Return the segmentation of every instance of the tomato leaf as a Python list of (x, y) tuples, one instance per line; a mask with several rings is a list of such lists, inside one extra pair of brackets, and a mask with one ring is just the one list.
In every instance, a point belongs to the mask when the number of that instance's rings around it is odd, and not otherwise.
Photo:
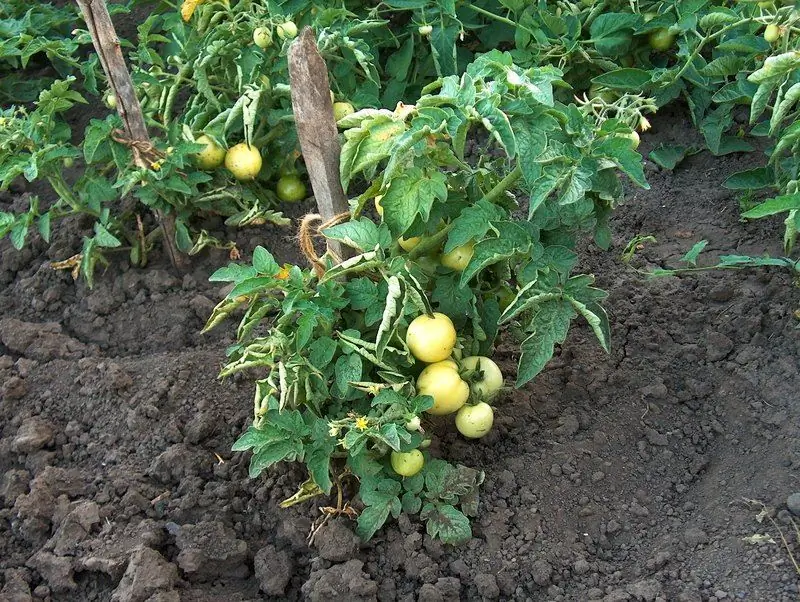
[(443, 202), (447, 199), (446, 175), (438, 171), (424, 170), (418, 167), (412, 167), (391, 181), (389, 187), (381, 200), (381, 204), (384, 209), (384, 220), (395, 237), (399, 237), (409, 229), (418, 215), (424, 220), (428, 219), (432, 205), (437, 200)]
[(472, 538), (472, 532), (468, 518), (460, 511), (450, 504), (436, 505), (427, 503), (420, 513), (420, 517), (425, 520), (427, 533), (433, 538), (440, 538), (444, 543), (455, 545), (466, 543)]
[(602, 139), (595, 146), (593, 150), (595, 156), (603, 156), (608, 158), (615, 162), (622, 171), (626, 174), (637, 184), (645, 189), (649, 189), (650, 187), (645, 178), (643, 167), (642, 157), (633, 149), (631, 140), (625, 137), (615, 136), (607, 136)]
[(796, 194), (784, 195), (769, 199), (747, 211), (742, 213), (742, 217), (751, 219), (754, 218), (760, 218), (785, 212), (800, 209), (800, 193), (794, 193)]
[(485, 236), (489, 230), (491, 221), (498, 220), (504, 216), (501, 208), (487, 200), (481, 199), (475, 204), (465, 208), (453, 221), (444, 250), (445, 254), (473, 240), (478, 240)]
[(362, 217), (359, 221), (350, 221), (327, 228), (321, 233), (328, 238), (339, 241), (346, 245), (363, 252), (374, 250), (376, 246), (387, 249), (391, 243), (391, 235), (387, 227), (383, 223), (379, 226), (366, 217)]
[(497, 238), (486, 239), (477, 243), (469, 263), (462, 272), (459, 287), (465, 287), (472, 277), (487, 266), (512, 257), (517, 254), (523, 254), (528, 252), (532, 244), (530, 234), (523, 228), (514, 222), (505, 221), (492, 223), (497, 233)]
[(576, 312), (568, 301), (555, 299), (547, 301), (536, 307), (530, 320), (526, 326), (526, 331), (532, 333), (522, 342), (516, 386), (520, 387), (531, 380), (542, 371), (547, 362), (552, 358), (555, 344), (563, 343), (566, 337), (570, 323)]

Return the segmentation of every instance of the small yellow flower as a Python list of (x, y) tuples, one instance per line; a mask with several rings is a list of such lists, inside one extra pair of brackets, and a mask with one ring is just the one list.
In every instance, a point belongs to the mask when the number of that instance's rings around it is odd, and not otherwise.
[(642, 116), (640, 117), (639, 126), (639, 130), (643, 132), (644, 132), (650, 129), (651, 125), (649, 121), (646, 117)]
[(340, 433), (340, 427), (336, 426), (330, 426), (329, 431), (329, 436), (334, 438), (339, 437)]
[(159, 171), (161, 169), (162, 163), (161, 161), (155, 161), (151, 163), (151, 169), (155, 171)]
[(290, 274), (290, 268), (286, 265), (276, 274), (275, 278), (281, 280), (285, 280), (289, 278)]
[(369, 425), (369, 420), (365, 417), (361, 416), (356, 419), (356, 423), (355, 425), (358, 430), (363, 431), (367, 429)]

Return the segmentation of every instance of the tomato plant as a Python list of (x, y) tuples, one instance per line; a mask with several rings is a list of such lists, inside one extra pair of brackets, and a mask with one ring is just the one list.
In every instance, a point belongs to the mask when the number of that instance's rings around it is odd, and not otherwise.
[[(628, 126), (614, 118), (598, 121), (589, 108), (559, 103), (553, 94), (562, 74), (553, 67), (520, 69), (506, 53), (493, 51), (471, 63), (463, 76), (450, 76), (428, 87), (414, 105), (357, 111), (339, 121), (343, 139), (341, 174), (344, 186), (360, 191), (350, 197), (351, 220), (325, 229), (322, 234), (352, 248), (354, 256), (338, 264), (329, 261), (324, 276), (292, 265), (279, 266), (265, 249), (257, 249), (251, 265), (230, 264), (211, 278), (235, 284), (209, 320), (210, 329), (242, 307), (237, 346), (232, 347), (222, 377), (253, 369), (257, 375), (253, 425), (234, 446), (238, 450), (252, 450), (251, 475), (256, 475), (279, 461), (304, 461), (311, 477), (304, 490), (328, 495), (335, 483), (350, 473), (358, 477), (358, 533), (367, 539), (390, 517), (402, 511), (420, 515), (431, 535), (455, 544), (471, 536), (467, 516), (474, 514), (480, 472), (430, 457), (419, 467), (424, 438), (420, 417), (453, 421), (461, 409), (476, 437), (488, 427), (483, 402), (497, 393), (503, 378), (490, 356), (501, 325), (521, 344), (518, 386), (536, 377), (566, 334), (571, 320), (580, 315), (588, 321), (603, 347), (608, 348), (608, 325), (600, 303), (606, 294), (594, 287), (591, 275), (573, 275), (576, 242), (588, 233), (602, 246), (609, 244), (607, 217), (621, 195), (618, 169), (645, 187), (640, 157), (632, 148)], [(427, 261), (439, 247), (446, 253), (468, 245), (460, 271)], [(379, 222), (361, 214), (378, 196), (383, 213)], [(485, 148), (471, 157), (464, 152), (468, 137), (481, 141)], [(505, 288), (514, 296), (502, 311), (496, 297)], [(401, 248), (401, 237), (421, 239), (410, 251)], [(411, 467), (397, 462), (412, 453)], [(524, 206), (525, 219), (513, 217)]]

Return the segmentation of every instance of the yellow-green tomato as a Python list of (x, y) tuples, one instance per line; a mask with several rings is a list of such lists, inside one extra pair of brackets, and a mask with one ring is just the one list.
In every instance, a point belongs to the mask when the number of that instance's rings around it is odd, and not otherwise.
[(450, 318), (443, 314), (436, 312), (429, 316), (424, 314), (414, 319), (409, 326), (406, 336), (406, 344), (414, 357), (426, 363), (435, 363), (449, 358), (456, 343), (456, 331)]
[(280, 200), (286, 202), (297, 202), (306, 198), (307, 189), (302, 180), (295, 174), (288, 174), (279, 178), (276, 187), (277, 194)]
[(648, 38), (649, 45), (654, 50), (661, 52), (668, 50), (673, 44), (675, 39), (675, 35), (669, 32), (669, 30), (665, 28), (660, 28), (651, 32)]
[(111, 93), (107, 93), (104, 98), (104, 102), (109, 109), (116, 109), (117, 105), (117, 99), (115, 95)]
[(253, 34), (253, 38), (254, 44), (260, 48), (265, 49), (271, 44), (272, 40), (272, 36), (269, 28), (265, 27), (259, 27), (254, 30)]
[(462, 367), (476, 373), (482, 373), (479, 379), (471, 380), (471, 389), (480, 400), (488, 400), (492, 398), (499, 392), (503, 385), (503, 376), (501, 371), (495, 362), (490, 358), (483, 356), (470, 356), (461, 361)]
[(431, 35), (434, 28), (430, 25), (422, 25), (418, 27), (418, 33), (422, 36), (427, 37)]
[(412, 237), (407, 239), (402, 237), (400, 237), (398, 241), (399, 245), (406, 251), (410, 251), (416, 247), (421, 241), (421, 237)]
[(493, 410), (491, 406), (484, 402), (473, 405), (465, 406), (460, 409), (456, 415), (455, 422), (457, 430), (464, 436), (471, 439), (475, 439), (483, 437), (490, 431), (493, 424)]
[(392, 451), (390, 459), (392, 468), (396, 473), (404, 477), (410, 477), (415, 475), (421, 471), (424, 465), (424, 456), (420, 450), (416, 449), (408, 452), (402, 452)]
[(433, 405), (427, 412), (434, 415), (443, 415), (450, 414), (460, 409), (466, 402), (469, 397), (469, 386), (460, 376), (454, 362), (450, 360), (432, 364), (426, 367), (420, 374), (417, 380), (417, 395), (430, 395), (434, 401)]
[(405, 428), (409, 431), (419, 431), (421, 426), (421, 419), (417, 416), (412, 416), (405, 424)]
[(471, 241), (464, 245), (457, 247), (448, 253), (442, 254), (440, 260), (441, 265), (456, 271), (463, 271), (469, 263), (474, 253), (474, 242)]
[(353, 105), (347, 102), (335, 102), (333, 105), (333, 111), (335, 120), (338, 121), (351, 114), (355, 112)]
[(197, 144), (204, 144), (205, 148), (196, 154), (196, 163), (199, 168), (206, 170), (211, 170), (221, 166), (226, 157), (226, 150), (217, 145), (215, 141), (208, 136), (204, 134), (195, 139)]
[(640, 135), (635, 131), (625, 134), (619, 134), (620, 137), (627, 138), (632, 141), (632, 147), (634, 151), (639, 147), (640, 143)]
[(298, 29), (295, 23), (291, 21), (287, 21), (276, 26), (277, 35), (282, 39), (291, 39), (297, 36)]
[(763, 36), (766, 41), (771, 44), (776, 42), (780, 38), (781, 34), (780, 27), (775, 24), (769, 24), (765, 29)]
[(254, 180), (262, 168), (262, 159), (259, 150), (253, 146), (241, 143), (230, 148), (226, 154), (224, 162), (226, 167), (234, 176), (237, 180), (244, 181)]

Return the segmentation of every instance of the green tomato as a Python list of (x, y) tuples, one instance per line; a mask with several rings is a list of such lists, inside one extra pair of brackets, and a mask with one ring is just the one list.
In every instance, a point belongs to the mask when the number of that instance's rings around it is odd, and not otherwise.
[(471, 439), (475, 439), (483, 437), (490, 431), (493, 424), (493, 411), (492, 407), (484, 402), (473, 405), (461, 407), (456, 416), (455, 422), (457, 430), (464, 436)]
[(429, 37), (433, 31), (433, 27), (430, 25), (423, 25), (418, 27), (418, 32), (421, 36), (425, 37)]
[(104, 98), (104, 102), (107, 107), (112, 110), (117, 108), (117, 99), (115, 95), (111, 93), (107, 93)]
[(675, 40), (675, 35), (669, 32), (669, 30), (665, 28), (659, 28), (650, 33), (648, 37), (649, 44), (652, 49), (659, 52), (663, 52), (671, 48)]
[(419, 431), (421, 426), (421, 421), (419, 416), (412, 416), (405, 424), (405, 428), (409, 431)]
[(63, 166), (68, 169), (73, 167), (74, 165), (74, 161), (73, 157), (65, 157), (62, 162)]
[(416, 449), (408, 452), (402, 452), (392, 451), (390, 460), (392, 468), (396, 473), (404, 477), (410, 477), (415, 475), (421, 471), (424, 465), (424, 456), (420, 450)]
[(476, 374), (481, 373), (479, 380), (472, 380), (470, 383), (471, 390), (480, 400), (488, 400), (493, 398), (501, 389), (503, 385), (503, 376), (501, 371), (495, 362), (490, 358), (483, 356), (470, 356), (461, 361), (462, 367)]
[(347, 102), (335, 102), (333, 105), (333, 109), (334, 117), (337, 122), (347, 116), (355, 112), (353, 105)]
[(470, 241), (467, 244), (457, 247), (448, 253), (441, 254), (440, 264), (455, 271), (463, 271), (469, 263), (474, 253), (474, 242)]
[(297, 175), (292, 174), (282, 176), (278, 181), (276, 189), (279, 199), (285, 202), (296, 202), (305, 199), (307, 190), (305, 185)]
[(775, 24), (769, 24), (765, 29), (763, 36), (766, 41), (771, 44), (776, 43), (781, 36), (781, 31), (779, 26)]
[(430, 316), (423, 314), (414, 319), (409, 325), (406, 336), (406, 344), (414, 357), (426, 363), (434, 363), (443, 361), (450, 357), (456, 342), (456, 332), (450, 317), (440, 313), (434, 313)]
[(261, 170), (262, 164), (262, 158), (258, 149), (245, 143), (240, 143), (230, 148), (226, 154), (224, 160), (225, 166), (234, 176), (237, 180), (244, 181), (254, 180)]
[(420, 374), (416, 383), (417, 395), (430, 395), (434, 401), (433, 405), (427, 412), (433, 415), (443, 415), (450, 414), (460, 409), (468, 400), (470, 391), (468, 383), (460, 377), (456, 363), (452, 360), (445, 360), (427, 366)]
[(216, 142), (208, 136), (204, 134), (195, 139), (197, 144), (204, 144), (205, 148), (196, 154), (196, 163), (198, 167), (204, 170), (211, 170), (217, 168), (224, 162), (226, 155), (226, 151), (215, 143)]
[(617, 134), (618, 137), (624, 138), (631, 139), (633, 151), (639, 148), (640, 142), (640, 138), (639, 134), (635, 131), (631, 131), (630, 133), (624, 134)]
[(276, 29), (278, 37), (284, 40), (288, 39), (292, 39), (296, 37), (298, 33), (298, 29), (295, 23), (291, 21), (287, 21), (278, 25), (277, 25)]
[(269, 28), (265, 27), (259, 27), (254, 30), (253, 35), (253, 41), (255, 45), (262, 49), (269, 47), (272, 42), (272, 36)]

